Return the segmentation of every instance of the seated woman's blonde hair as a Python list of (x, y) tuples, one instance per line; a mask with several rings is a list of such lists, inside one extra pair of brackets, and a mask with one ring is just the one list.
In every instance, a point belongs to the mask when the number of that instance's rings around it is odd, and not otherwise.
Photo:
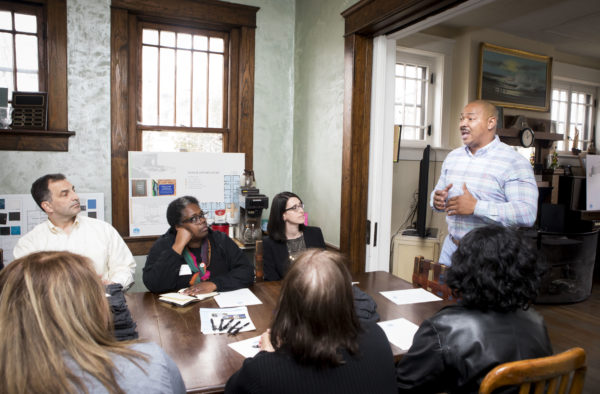
[(100, 381), (110, 393), (122, 393), (117, 383), (115, 367), (110, 353), (123, 356), (140, 366), (135, 360), (147, 358), (128, 348), (131, 342), (117, 342), (113, 334), (112, 316), (107, 302), (103, 284), (93, 268), (90, 260), (85, 257), (68, 252), (37, 252), (14, 261), (0, 272), (0, 375), (4, 377), (0, 383), (0, 392), (11, 393), (58, 393), (87, 392), (84, 381), (67, 367), (66, 358), (70, 358), (80, 366), (82, 372), (86, 372)]

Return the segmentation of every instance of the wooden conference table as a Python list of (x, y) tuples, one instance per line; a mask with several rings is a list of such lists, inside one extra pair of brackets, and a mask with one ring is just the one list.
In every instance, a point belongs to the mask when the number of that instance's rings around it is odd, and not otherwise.
[[(172, 357), (180, 370), (188, 392), (200, 392), (205, 393), (222, 392), (229, 377), (242, 366), (244, 357), (229, 347), (228, 344), (260, 335), (269, 327), (280, 291), (281, 282), (257, 282), (249, 289), (262, 301), (261, 305), (248, 306), (249, 314), (257, 330), (240, 333), (234, 337), (223, 334), (215, 335), (205, 335), (201, 334), (199, 308), (218, 308), (216, 302), (212, 299), (201, 301), (186, 307), (177, 307), (158, 301), (158, 296), (151, 293), (127, 293), (126, 298), (130, 310), (136, 323), (140, 338), (157, 343)], [(378, 305), (377, 309), (382, 321), (403, 317), (418, 325), (452, 301), (445, 301), (403, 305), (396, 305), (378, 292), (412, 288), (411, 284), (389, 273), (380, 271), (354, 275), (353, 280), (359, 282), (358, 286), (372, 297)], [(398, 359), (405, 351), (391, 345), (394, 356)]]

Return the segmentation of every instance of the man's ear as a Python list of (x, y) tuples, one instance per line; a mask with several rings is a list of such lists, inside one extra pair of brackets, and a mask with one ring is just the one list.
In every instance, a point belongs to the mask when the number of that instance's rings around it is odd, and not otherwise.
[(52, 208), (51, 204), (47, 201), (42, 201), (41, 204), (42, 210), (47, 213), (51, 213), (52, 212)]
[(495, 130), (497, 125), (497, 118), (494, 116), (492, 116), (488, 118), (488, 130)]

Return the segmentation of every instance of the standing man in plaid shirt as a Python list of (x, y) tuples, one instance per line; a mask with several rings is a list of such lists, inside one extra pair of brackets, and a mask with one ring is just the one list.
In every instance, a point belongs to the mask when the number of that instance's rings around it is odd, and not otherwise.
[(481, 99), (465, 105), (459, 121), (462, 140), (465, 146), (458, 148), (449, 153), (443, 164), (440, 177), (431, 196), (431, 205), (435, 210), (447, 212), (448, 234), (444, 242), (439, 260), (441, 264), (450, 265), (450, 258), (463, 236), (471, 230), (492, 223), (508, 226), (532, 226), (536, 220), (537, 212), (538, 189), (530, 162), (511, 147), (501, 142), (496, 134), (498, 112), (494, 105)]

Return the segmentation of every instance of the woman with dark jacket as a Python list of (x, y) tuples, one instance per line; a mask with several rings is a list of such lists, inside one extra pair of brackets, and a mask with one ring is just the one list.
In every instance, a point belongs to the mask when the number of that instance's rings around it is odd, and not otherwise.
[(397, 365), (397, 381), (399, 393), (477, 393), (481, 382), (487, 373), (497, 365), (507, 362), (552, 355), (552, 349), (543, 318), (529, 306), (537, 294), (543, 271), (537, 261), (534, 253), (516, 231), (499, 226), (489, 226), (473, 230), (460, 240), (457, 251), (452, 255), (452, 265), (447, 274), (447, 284), (459, 300), (456, 305), (445, 307), (421, 325), (414, 337), (412, 346)]
[(305, 226), (304, 206), (301, 200), (296, 194), (289, 192), (283, 192), (276, 195), (273, 199), (267, 228), (268, 236), (263, 239), (263, 250), (264, 280), (269, 281), (275, 281), (283, 279), (290, 265), (299, 253), (310, 248), (325, 248), (325, 242), (320, 228)]
[(271, 328), (261, 335), (260, 345), (261, 351), (255, 356), (245, 360), (240, 370), (231, 376), (225, 387), (225, 393), (258, 393), (262, 394), (279, 393), (326, 393), (331, 394), (376, 393), (396, 393), (393, 357), (389, 343), (383, 330), (375, 323), (360, 323), (353, 306), (351, 278), (342, 254), (316, 249), (311, 249), (299, 255), (284, 279)]
[(243, 252), (231, 239), (221, 232), (210, 230), (197, 199), (190, 196), (185, 196), (172, 201), (167, 208), (167, 220), (171, 228), (157, 240), (149, 252), (143, 271), (143, 280), (146, 287), (152, 292), (160, 293), (187, 288), (185, 294), (193, 295), (215, 291), (229, 291), (250, 286), (254, 279), (254, 268)]

